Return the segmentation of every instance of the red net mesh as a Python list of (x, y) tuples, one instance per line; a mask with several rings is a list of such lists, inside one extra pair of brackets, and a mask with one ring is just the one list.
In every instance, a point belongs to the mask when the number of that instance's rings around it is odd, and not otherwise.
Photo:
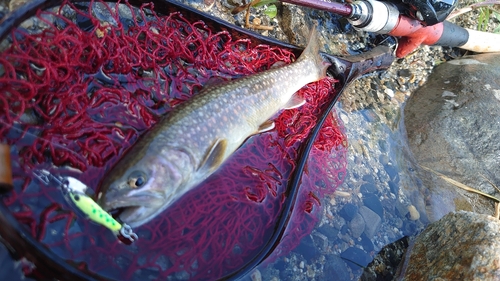
[[(141, 134), (156, 123), (159, 117), (197, 93), (211, 77), (235, 78), (268, 69), (276, 62), (292, 63), (294, 56), (290, 51), (266, 45), (255, 45), (249, 40), (233, 40), (227, 32), (214, 32), (202, 22), (189, 22), (179, 12), (161, 16), (150, 11), (148, 4), (139, 9), (123, 4), (119, 10), (113, 5), (95, 3), (85, 8), (66, 3), (57, 9), (38, 13), (35, 23), (43, 27), (43, 31), (32, 32), (19, 28), (12, 32), (12, 44), (0, 55), (0, 106), (1, 114), (0, 141), (11, 144), (15, 189), (3, 200), (16, 218), (30, 229), (33, 236), (55, 253), (79, 268), (119, 280), (152, 277), (165, 280), (168, 275), (178, 279), (213, 279), (236, 270), (257, 253), (272, 232), (283, 202), (285, 189), (298, 157), (297, 149), (317, 122), (322, 106), (333, 98), (335, 80), (328, 78), (304, 87), (300, 92), (308, 102), (301, 108), (283, 111), (276, 120), (276, 129), (250, 138), (228, 161), (225, 165), (198, 188), (186, 195), (153, 221), (135, 230), (141, 238), (130, 246), (122, 244), (108, 230), (85, 219), (66, 201), (59, 187), (42, 185), (33, 175), (34, 170), (45, 168), (58, 175), (71, 175), (80, 179), (95, 190), (106, 173)], [(316, 222), (321, 199), (325, 194), (332, 193), (342, 181), (345, 174), (346, 140), (334, 115), (330, 115), (314, 145), (301, 185), (297, 206), (287, 234), (277, 253), (285, 254), (297, 246), (301, 238), (311, 232)], [(96, 10), (110, 17), (106, 22), (95, 17)]]

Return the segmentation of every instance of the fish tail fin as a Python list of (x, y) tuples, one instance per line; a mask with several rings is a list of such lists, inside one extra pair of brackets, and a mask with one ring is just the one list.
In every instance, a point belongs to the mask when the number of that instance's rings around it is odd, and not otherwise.
[(323, 78), (326, 77), (327, 68), (332, 64), (322, 57), (319, 51), (319, 45), (317, 33), (316, 29), (317, 29), (315, 24), (310, 32), (310, 38), (309, 36), (308, 44), (298, 59), (298, 61), (303, 60), (311, 60), (314, 64), (317, 71), (318, 77), (317, 81)]

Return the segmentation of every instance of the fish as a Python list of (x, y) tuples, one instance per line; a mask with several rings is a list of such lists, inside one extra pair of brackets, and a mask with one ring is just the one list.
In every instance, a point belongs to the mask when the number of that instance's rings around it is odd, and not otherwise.
[(308, 44), (297, 60), (289, 64), (202, 89), (197, 95), (177, 106), (161, 119), (132, 146), (103, 179), (97, 200), (98, 204), (106, 211), (119, 210), (119, 219), (132, 227), (137, 227), (150, 221), (170, 206), (183, 195), (197, 186), (213, 173), (252, 135), (268, 131), (274, 129), (274, 122), (270, 119), (281, 111), (302, 106), (306, 101), (295, 93), (307, 84), (320, 80), (325, 77), (330, 64), (320, 53), (314, 28)]

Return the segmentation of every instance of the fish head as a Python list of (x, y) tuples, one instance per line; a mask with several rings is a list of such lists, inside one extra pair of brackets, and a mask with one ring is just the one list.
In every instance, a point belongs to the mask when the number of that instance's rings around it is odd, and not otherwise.
[(119, 210), (119, 219), (132, 227), (136, 227), (148, 222), (170, 205), (175, 199), (175, 192), (183, 183), (183, 176), (178, 167), (173, 163), (155, 155), (145, 156), (135, 164), (128, 164), (125, 168), (118, 165), (112, 169), (110, 175), (103, 182), (101, 190), (98, 195), (98, 203), (105, 211)]

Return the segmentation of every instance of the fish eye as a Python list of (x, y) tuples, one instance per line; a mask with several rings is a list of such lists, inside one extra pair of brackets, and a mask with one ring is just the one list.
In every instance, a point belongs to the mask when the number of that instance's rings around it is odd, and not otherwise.
[(142, 186), (147, 182), (147, 178), (144, 172), (139, 171), (135, 171), (131, 173), (130, 174), (128, 178), (128, 183), (131, 188), (138, 188)]

